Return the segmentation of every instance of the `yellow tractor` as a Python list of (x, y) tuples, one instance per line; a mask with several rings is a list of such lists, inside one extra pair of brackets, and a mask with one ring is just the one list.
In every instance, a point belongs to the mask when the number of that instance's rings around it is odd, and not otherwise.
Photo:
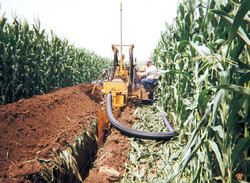
[[(140, 82), (141, 78), (137, 74), (136, 59), (134, 59), (133, 54), (134, 45), (122, 45), (122, 37), (121, 35), (121, 41), (120, 45), (113, 44), (112, 49), (114, 53), (114, 61), (113, 68), (111, 68), (109, 72), (103, 72), (103, 75), (106, 74), (106, 80), (103, 81), (102, 86), (103, 99), (101, 112), (99, 110), (98, 117), (98, 133), (99, 145), (102, 145), (105, 139), (109, 132), (111, 124), (120, 131), (124, 134), (135, 137), (148, 139), (161, 140), (166, 140), (171, 138), (176, 135), (175, 131), (169, 123), (164, 113), (161, 113), (164, 122), (168, 128), (170, 132), (162, 132), (156, 133), (140, 131), (134, 130), (123, 125), (116, 120), (121, 112), (121, 108), (125, 107), (128, 103), (128, 101), (133, 101), (142, 102), (145, 90), (143, 88)], [(124, 63), (123, 47), (128, 47), (129, 53), (129, 64), (127, 67)], [(122, 3), (120, 6), (121, 16), (122, 18)], [(117, 47), (120, 47), (120, 53), (119, 52)], [(118, 62), (118, 60), (119, 54), (120, 58)]]

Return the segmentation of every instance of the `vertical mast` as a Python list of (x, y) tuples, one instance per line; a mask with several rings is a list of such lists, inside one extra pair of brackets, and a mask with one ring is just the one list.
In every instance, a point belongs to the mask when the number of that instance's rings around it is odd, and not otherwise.
[(121, 38), (120, 36), (121, 41), (120, 46), (120, 71), (122, 71), (123, 67), (123, 61), (122, 46), (122, 2), (120, 2), (120, 29), (121, 33), (120, 31), (121, 35)]

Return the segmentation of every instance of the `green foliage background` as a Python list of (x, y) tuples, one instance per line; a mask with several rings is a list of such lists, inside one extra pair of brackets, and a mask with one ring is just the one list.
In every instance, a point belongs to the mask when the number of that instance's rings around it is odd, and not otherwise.
[[(154, 112), (165, 111), (173, 125), (179, 134), (168, 142), (157, 142), (131, 138), (130, 143), (132, 147), (122, 181), (127, 182), (242, 182), (250, 182), (249, 167), (249, 153), (250, 140), (249, 133), (250, 109), (249, 105), (250, 101), (250, 42), (249, 38), (250, 30), (250, 0), (181, 0), (178, 5), (177, 16), (171, 25), (166, 24), (166, 30), (161, 34), (161, 38), (152, 55), (152, 59), (161, 71), (162, 79), (158, 85), (157, 91), (158, 95), (156, 105), (141, 111), (137, 109), (137, 115), (148, 116), (135, 125), (135, 129), (155, 131), (164, 130), (159, 118), (155, 117)], [(52, 33), (50, 37), (37, 25), (33, 25), (31, 29), (27, 23), (23, 24), (15, 19), (12, 24), (7, 23), (6, 18), (2, 17), (0, 23), (0, 92), (1, 104), (13, 102), (23, 97), (27, 98), (35, 94), (46, 93), (57, 88), (75, 85), (82, 82), (89, 83), (99, 75), (103, 68), (107, 68), (110, 63), (108, 59), (100, 57), (93, 53), (83, 49), (78, 49), (68, 44), (68, 40), (62, 40)], [(243, 175), (243, 177), (237, 180), (236, 175)]]
[(98, 77), (104, 68), (108, 68), (110, 64), (110, 60), (107, 58), (103, 58), (94, 53), (84, 49), (79, 49), (68, 43), (69, 40), (61, 39), (51, 32), (50, 36), (44, 30), (40, 30), (40, 23), (31, 26), (26, 22), (23, 23), (15, 17), (12, 23), (9, 23), (3, 15), (0, 20), (0, 104), (4, 105), (8, 103), (17, 101), (21, 98), (28, 98), (36, 94), (40, 94), (47, 93), (55, 89), (75, 85), (83, 82), (85, 83), (89, 83)]
[[(152, 110), (165, 111), (179, 135), (168, 142), (153, 142), (132, 138), (130, 142), (132, 146), (124, 177), (123, 182), (218, 182), (242, 182), (250, 180), (249, 170), (250, 142), (249, 132), (250, 126), (250, 110), (249, 106), (250, 98), (250, 59), (250, 42), (249, 38), (250, 32), (250, 0), (239, 1), (225, 0), (181, 0), (178, 5), (177, 16), (171, 25), (166, 24), (166, 29), (162, 33), (159, 42), (152, 55), (152, 59), (161, 71), (162, 79), (159, 83), (157, 91), (158, 97), (155, 106)], [(144, 130), (160, 129), (156, 118), (152, 116), (142, 120), (133, 128)], [(244, 175), (237, 179), (235, 175)]]

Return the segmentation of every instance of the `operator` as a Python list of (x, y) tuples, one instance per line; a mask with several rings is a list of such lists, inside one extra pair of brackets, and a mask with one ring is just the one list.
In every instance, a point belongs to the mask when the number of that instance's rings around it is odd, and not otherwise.
[(152, 66), (152, 61), (148, 60), (147, 63), (146, 61), (147, 67), (145, 72), (141, 74), (141, 76), (145, 76), (146, 78), (141, 80), (141, 82), (144, 87), (147, 93), (148, 92), (152, 93), (152, 91), (154, 88), (154, 83), (157, 78), (158, 80), (159, 75), (157, 73), (157, 69), (153, 64)]

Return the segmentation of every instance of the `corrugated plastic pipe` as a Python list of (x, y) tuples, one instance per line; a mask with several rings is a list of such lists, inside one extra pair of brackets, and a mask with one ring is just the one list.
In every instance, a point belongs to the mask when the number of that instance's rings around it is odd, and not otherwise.
[(114, 117), (112, 113), (112, 96), (111, 94), (107, 94), (106, 97), (106, 113), (109, 120), (115, 128), (124, 134), (128, 135), (129, 136), (138, 138), (156, 140), (168, 140), (177, 135), (177, 133), (170, 124), (166, 117), (164, 113), (161, 112), (161, 115), (165, 124), (169, 130), (169, 132), (158, 132), (156, 133), (152, 132), (140, 131), (132, 129), (123, 125), (117, 121)]

